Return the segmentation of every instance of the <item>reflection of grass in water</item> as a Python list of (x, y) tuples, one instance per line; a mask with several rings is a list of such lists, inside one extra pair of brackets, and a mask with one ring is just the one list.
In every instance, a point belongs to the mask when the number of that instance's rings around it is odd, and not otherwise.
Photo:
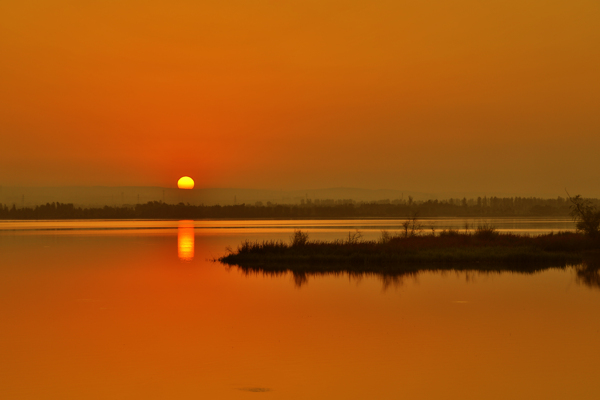
[(585, 262), (581, 264), (575, 265), (567, 264), (563, 265), (541, 264), (531, 265), (527, 268), (512, 268), (506, 265), (467, 265), (463, 266), (455, 265), (447, 265), (443, 266), (430, 264), (415, 265), (413, 269), (401, 270), (394, 272), (387, 271), (383, 272), (361, 272), (346, 269), (343, 265), (332, 265), (326, 270), (318, 270), (299, 264), (291, 265), (273, 265), (267, 269), (260, 266), (251, 266), (229, 265), (240, 270), (246, 276), (258, 276), (281, 277), (291, 274), (296, 287), (301, 287), (308, 283), (309, 278), (314, 277), (334, 276), (339, 277), (347, 276), (349, 280), (360, 282), (363, 278), (376, 277), (381, 281), (383, 290), (402, 287), (407, 278), (416, 280), (420, 274), (426, 272), (435, 273), (445, 276), (454, 274), (458, 277), (462, 273), (466, 282), (475, 282), (479, 276), (501, 275), (505, 273), (531, 275), (552, 269), (559, 269), (564, 270), (570, 268), (575, 272), (577, 282), (591, 288), (600, 289), (600, 264), (591, 262)]
[(319, 268), (306, 264), (271, 264), (267, 266), (261, 265), (229, 265), (238, 269), (246, 276), (258, 276), (281, 277), (291, 274), (296, 286), (300, 287), (307, 283), (310, 277), (337, 276), (335, 277), (346, 276), (350, 279), (358, 282), (367, 277), (375, 277), (381, 280), (383, 289), (402, 287), (406, 279), (415, 279), (422, 273), (427, 272), (438, 273), (443, 276), (454, 273), (458, 275), (463, 272), (466, 282), (474, 281), (477, 276), (486, 276), (494, 274), (509, 273), (532, 274), (553, 268), (564, 269), (567, 265), (531, 265), (527, 268), (514, 268), (504, 264), (467, 265), (449, 264), (445, 265), (435, 264), (419, 264), (408, 266), (403, 269), (389, 269), (385, 267), (378, 269), (373, 267), (368, 271), (360, 271), (356, 269), (349, 269), (347, 264), (330, 263), (326, 268)]
[(600, 259), (596, 258), (591, 260), (587, 261), (580, 266), (576, 268), (577, 282), (593, 288), (597, 288), (600, 289)]

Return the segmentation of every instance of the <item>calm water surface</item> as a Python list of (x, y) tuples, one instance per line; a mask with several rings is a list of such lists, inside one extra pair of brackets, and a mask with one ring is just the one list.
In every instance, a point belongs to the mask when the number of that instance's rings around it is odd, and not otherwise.
[[(340, 239), (358, 227), (367, 239), (378, 237), (380, 229), (398, 230), (402, 221), (361, 220), (349, 221), (91, 221), (0, 222), (0, 358), (0, 398), (15, 399), (226, 399), (230, 398), (457, 399), (595, 399), (600, 398), (600, 290), (581, 283), (573, 269), (553, 270), (535, 274), (424, 273), (404, 279), (391, 279), (373, 275), (352, 278), (347, 275), (311, 276), (299, 286), (293, 275), (245, 275), (239, 270), (208, 261), (243, 240), (287, 239), (295, 227), (307, 229), (313, 239)], [(572, 229), (572, 221), (563, 219), (489, 220), (504, 231), (535, 233)], [(465, 219), (425, 220), (439, 230), (449, 227), (464, 228)]]

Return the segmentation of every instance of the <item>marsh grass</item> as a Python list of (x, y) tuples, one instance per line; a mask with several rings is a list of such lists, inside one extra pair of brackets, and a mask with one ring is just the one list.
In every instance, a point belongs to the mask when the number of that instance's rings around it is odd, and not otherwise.
[(262, 269), (278, 269), (283, 265), (297, 270), (326, 271), (336, 270), (369, 271), (375, 272), (419, 269), (420, 265), (449, 266), (453, 268), (458, 264), (479, 268), (496, 268), (500, 266), (529, 270), (551, 264), (557, 266), (580, 263), (589, 255), (598, 254), (599, 241), (582, 234), (567, 232), (552, 233), (538, 236), (526, 236), (507, 233), (499, 233), (493, 226), (481, 225), (472, 233), (468, 231), (446, 230), (437, 235), (395, 235), (383, 230), (378, 241), (363, 241), (360, 232), (350, 233), (347, 239), (329, 241), (310, 241), (307, 232), (295, 231), (290, 240), (289, 244), (282, 241), (242, 242), (234, 252), (230, 250), (229, 254), (219, 259), (223, 264), (243, 266), (258, 266)]

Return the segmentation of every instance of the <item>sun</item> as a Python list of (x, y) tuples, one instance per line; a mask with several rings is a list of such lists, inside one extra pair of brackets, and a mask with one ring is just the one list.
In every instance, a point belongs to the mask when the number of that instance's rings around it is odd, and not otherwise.
[(183, 189), (193, 189), (194, 185), (194, 183), (193, 179), (187, 176), (182, 176), (178, 181), (178, 188)]

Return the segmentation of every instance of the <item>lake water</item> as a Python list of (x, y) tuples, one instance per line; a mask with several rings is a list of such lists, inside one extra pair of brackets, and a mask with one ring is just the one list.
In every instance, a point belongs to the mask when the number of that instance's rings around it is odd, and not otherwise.
[[(358, 276), (338, 275), (310, 276), (304, 281), (290, 275), (247, 274), (211, 261), (244, 240), (287, 239), (296, 227), (307, 230), (313, 239), (340, 239), (359, 228), (366, 239), (376, 239), (381, 229), (400, 230), (401, 221), (383, 220), (346, 221), (0, 221), (0, 399), (243, 399), (247, 398), (318, 399), (485, 399), (600, 399), (600, 289), (584, 284), (574, 268), (548, 270), (537, 274), (424, 273), (399, 279), (374, 275)], [(502, 230), (530, 234), (572, 229), (574, 224), (568, 219), (493, 219), (488, 221)], [(423, 220), (438, 231), (450, 227), (464, 229), (465, 219)]]

